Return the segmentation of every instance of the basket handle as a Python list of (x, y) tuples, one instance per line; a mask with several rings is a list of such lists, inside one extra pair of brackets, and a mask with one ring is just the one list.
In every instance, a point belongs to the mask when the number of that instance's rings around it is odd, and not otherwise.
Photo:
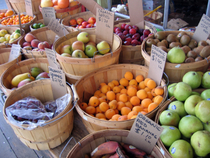
[(74, 137), (72, 136), (68, 141), (62, 150), (59, 155), (59, 158), (61, 158), (62, 153), (63, 153), (67, 146), (73, 138), (74, 141), (76, 145), (77, 143)]

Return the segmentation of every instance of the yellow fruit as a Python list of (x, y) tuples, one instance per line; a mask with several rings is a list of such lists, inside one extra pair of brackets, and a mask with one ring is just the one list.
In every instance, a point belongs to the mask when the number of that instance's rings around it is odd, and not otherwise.
[(12, 86), (17, 87), (20, 81), (25, 80), (23, 79), (29, 78), (33, 80), (35, 79), (29, 74), (31, 73), (24, 73), (22, 74), (16, 75), (12, 80), (11, 82)]

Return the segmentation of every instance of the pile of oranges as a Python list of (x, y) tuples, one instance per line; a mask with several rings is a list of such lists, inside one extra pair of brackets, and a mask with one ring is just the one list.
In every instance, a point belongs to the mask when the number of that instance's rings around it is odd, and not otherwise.
[(12, 10), (8, 10), (4, 13), (0, 13), (0, 20), (6, 17), (12, 16), (14, 13)]
[[(1, 22), (2, 25), (19, 25), (19, 16), (18, 15), (14, 15), (11, 17), (6, 19)], [(33, 17), (28, 15), (20, 14), (21, 22), (21, 24), (25, 24), (31, 22), (31, 21), (33, 18)]]
[(164, 88), (161, 86), (157, 86), (155, 80), (148, 78), (146, 78), (142, 75), (138, 75), (134, 78), (132, 72), (128, 71), (124, 75), (124, 77), (119, 80), (113, 80), (108, 83), (101, 83), (99, 89), (95, 91), (93, 96), (91, 96), (88, 103), (84, 102), (79, 104), (80, 108), (90, 115), (99, 119), (113, 121), (122, 121), (130, 119), (135, 119), (139, 112), (145, 115), (155, 109), (162, 102), (164, 93)]

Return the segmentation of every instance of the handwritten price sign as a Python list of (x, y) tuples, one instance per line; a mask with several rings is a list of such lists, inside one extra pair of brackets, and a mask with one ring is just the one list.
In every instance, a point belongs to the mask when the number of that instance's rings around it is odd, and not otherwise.
[(62, 37), (69, 33), (57, 20), (51, 19), (48, 25), (48, 28), (52, 30), (54, 32), (60, 37)]
[(50, 66), (54, 68), (60, 69), (60, 67), (56, 59), (56, 52), (50, 49), (45, 48), (46, 53), (49, 64), (49, 66)]
[(47, 25), (48, 25), (51, 19), (55, 19), (54, 20), (56, 19), (55, 12), (54, 8), (52, 7), (43, 7), (42, 9), (42, 13), (44, 21), (44, 24)]
[(17, 58), (20, 54), (20, 48), (21, 50), (20, 45), (16, 44), (12, 44), (11, 52), (10, 53), (9, 60), (7, 61), (11, 61)]
[(33, 16), (33, 11), (32, 4), (31, 0), (25, 0), (26, 14), (32, 16)]

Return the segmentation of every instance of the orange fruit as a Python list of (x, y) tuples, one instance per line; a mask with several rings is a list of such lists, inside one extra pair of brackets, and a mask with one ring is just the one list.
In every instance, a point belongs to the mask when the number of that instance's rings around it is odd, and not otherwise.
[(94, 109), (96, 108), (92, 106), (88, 106), (87, 108), (86, 106), (85, 112), (89, 114), (95, 114), (96, 109)]
[(134, 116), (137, 116), (139, 114), (135, 111), (130, 111), (127, 116), (128, 119), (130, 119)]
[(128, 71), (124, 74), (124, 78), (126, 78), (128, 80), (132, 80), (133, 79), (133, 75), (132, 72)]
[(122, 85), (120, 85), (118, 86), (122, 89), (126, 88)]
[(111, 119), (115, 121), (118, 121), (118, 118), (122, 115), (116, 114), (114, 115), (113, 115)]
[(87, 103), (83, 102), (79, 104), (80, 107), (84, 112), (87, 106), (88, 106)]
[(125, 86), (125, 87), (129, 85), (129, 81), (125, 78), (121, 78), (119, 82), (120, 82), (120, 85)]
[(147, 92), (143, 89), (141, 89), (137, 91), (137, 97), (142, 100), (143, 99), (147, 98)]
[(109, 81), (108, 86), (110, 86), (111, 90), (113, 89), (115, 85), (113, 84), (115, 83), (110, 82)]
[(105, 115), (107, 119), (111, 119), (113, 115), (115, 115), (116, 114), (114, 110), (112, 109), (108, 109), (105, 113)]
[(106, 94), (107, 100), (111, 101), (109, 100), (115, 100), (115, 93), (112, 91), (108, 91)]
[(139, 103), (140, 105), (140, 99), (136, 96), (132, 96), (130, 99), (130, 103), (134, 106), (138, 105)]
[(11, 10), (7, 10), (5, 14), (6, 17), (11, 16), (15, 13)]
[(153, 98), (153, 102), (158, 104), (158, 105), (162, 102), (163, 98), (162, 96), (158, 95)]
[(99, 109), (103, 112), (107, 111), (109, 108), (109, 107), (108, 103), (104, 102), (103, 102), (99, 104)]
[(144, 82), (145, 81), (141, 81), (140, 83), (139, 81), (139, 87), (140, 89), (144, 89), (146, 86)]
[(136, 80), (134, 79), (133, 79), (129, 81), (129, 85), (133, 85), (137, 86), (138, 84)]
[(106, 118), (105, 114), (103, 113), (98, 113), (94, 116), (99, 119), (102, 118)]
[(120, 93), (121, 89), (119, 86), (114, 86), (112, 90), (113, 90), (114, 93)]
[(111, 87), (107, 85), (103, 85), (105, 86), (102, 86), (100, 90), (101, 90), (101, 92), (105, 94), (112, 89), (111, 88)]
[(103, 102), (107, 102), (107, 97), (105, 96), (101, 96), (103, 97), (98, 98), (99, 102), (99, 104)]
[(156, 82), (154, 80), (150, 79), (147, 83), (147, 87), (150, 89), (152, 89), (156, 87)]
[(124, 102), (120, 101), (118, 101), (117, 105), (117, 109), (120, 111), (122, 107), (125, 107), (126, 106)]
[(148, 108), (149, 104), (153, 103), (152, 102), (152, 100), (148, 98), (146, 98), (141, 101), (141, 105), (145, 108)]
[(113, 80), (110, 82), (114, 83), (115, 86), (119, 86), (119, 82), (117, 80)]
[(141, 106), (134, 106), (132, 109), (132, 111), (136, 111), (138, 113), (142, 111), (143, 111), (143, 107)]
[(114, 109), (115, 113), (118, 114), (119, 114), (119, 110), (118, 109)]
[(128, 115), (122, 115), (124, 116), (120, 116), (118, 119), (118, 121), (123, 121), (128, 119), (127, 116)]
[(100, 82), (99, 89), (101, 89), (104, 85), (108, 85), (106, 83), (102, 82), (101, 84)]
[(128, 101), (127, 95), (125, 94), (121, 94), (119, 97), (119, 101), (125, 102), (124, 103)]
[(145, 86), (147, 86), (147, 82), (151, 79), (149, 78), (145, 78), (144, 81)]
[(148, 114), (146, 113), (148, 112), (142, 111), (140, 112), (144, 115)]
[(155, 92), (155, 88), (151, 90), (151, 93), (154, 97), (157, 96)]
[(133, 119), (134, 119), (138, 116), (136, 115), (134, 115), (130, 118)]
[(116, 109), (117, 107), (117, 101), (115, 100), (113, 100), (108, 103), (111, 110), (112, 109)]
[(122, 93), (118, 93), (114, 96), (116, 97), (115, 100), (119, 101), (119, 97), (121, 94)]
[(98, 97), (101, 92), (100, 90), (97, 90), (93, 93), (95, 94), (93, 95)]
[(92, 96), (89, 100), (89, 104), (90, 106), (94, 106), (94, 107), (98, 106), (100, 102), (99, 101), (98, 97), (94, 96)]
[(144, 80), (144, 76), (142, 75), (137, 75), (136, 78), (135, 78), (138, 83)]
[(146, 87), (143, 89), (147, 92), (150, 92), (152, 90), (150, 88)]
[(163, 95), (164, 93), (164, 88), (161, 86), (157, 86), (154, 91), (155, 91), (155, 94), (158, 95)]
[(157, 103), (151, 103), (148, 107), (148, 112), (150, 112), (155, 109), (158, 105)]
[(126, 103), (125, 101), (125, 106), (130, 108), (131, 110), (133, 107), (133, 105), (129, 102), (131, 101), (127, 101)]
[(137, 89), (131, 86), (127, 89), (127, 92), (128, 96), (135, 96), (137, 92)]
[(102, 112), (99, 107), (98, 105), (96, 108), (96, 113), (95, 111), (96, 115), (98, 113), (102, 113)]
[(124, 89), (121, 89), (120, 93), (123, 94), (127, 94), (127, 89), (123, 88)]

